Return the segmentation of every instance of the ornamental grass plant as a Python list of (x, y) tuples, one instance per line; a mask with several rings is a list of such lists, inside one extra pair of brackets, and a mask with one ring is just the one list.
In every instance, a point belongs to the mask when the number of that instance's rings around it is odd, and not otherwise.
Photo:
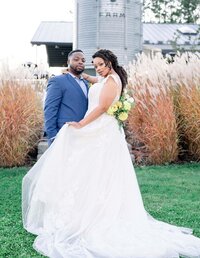
[(143, 55), (138, 56), (137, 60), (129, 66), (129, 88), (132, 89), (135, 105), (130, 114), (128, 120), (128, 125), (127, 127), (131, 135), (130, 139), (133, 149), (133, 153), (135, 156), (136, 163), (142, 164), (163, 164), (177, 161), (178, 157), (178, 139), (176, 115), (174, 111), (174, 104), (173, 97), (171, 93), (170, 83), (168, 69), (169, 66), (163, 56), (158, 55), (153, 58)]
[(180, 161), (200, 161), (200, 53), (187, 53), (178, 54), (173, 58), (167, 56), (166, 58), (158, 54), (153, 57), (142, 54), (138, 56), (137, 60), (129, 66), (129, 87), (132, 91), (133, 96), (135, 100), (135, 107), (130, 114), (127, 127), (130, 132), (129, 140), (133, 147), (133, 151), (137, 163), (152, 164), (162, 164)]
[(200, 161), (200, 53), (191, 54), (193, 53), (186, 53), (175, 57), (174, 62), (170, 66), (170, 70), (172, 86), (174, 98), (174, 102), (177, 119), (179, 139), (180, 155), (189, 160)]
[(35, 90), (33, 81), (28, 72), (21, 69), (16, 71), (11, 71), (7, 68), (1, 68), (0, 81), (0, 149), (1, 153), (0, 158), (0, 167), (7, 167), (20, 166), (26, 163), (28, 155), (36, 146), (38, 142), (42, 129), (43, 120), (41, 96)]

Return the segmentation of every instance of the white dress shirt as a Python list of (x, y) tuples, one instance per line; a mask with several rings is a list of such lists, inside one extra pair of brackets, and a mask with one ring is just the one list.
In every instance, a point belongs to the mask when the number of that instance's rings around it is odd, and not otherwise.
[(79, 78), (74, 75), (71, 73), (69, 73), (76, 81), (78, 83), (82, 90), (85, 96), (87, 97), (87, 89), (86, 84), (85, 84), (82, 76)]

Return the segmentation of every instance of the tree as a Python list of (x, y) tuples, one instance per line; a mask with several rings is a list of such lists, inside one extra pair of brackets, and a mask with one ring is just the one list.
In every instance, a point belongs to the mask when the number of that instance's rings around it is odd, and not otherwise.
[(182, 20), (186, 22), (187, 23), (196, 23), (200, 17), (199, 12), (200, 14), (200, 0), (181, 0), (182, 16)]
[(143, 5), (143, 18), (144, 22), (149, 22), (170, 23), (195, 23), (200, 22), (200, 0), (173, 0), (175, 1), (169, 0), (144, 0)]

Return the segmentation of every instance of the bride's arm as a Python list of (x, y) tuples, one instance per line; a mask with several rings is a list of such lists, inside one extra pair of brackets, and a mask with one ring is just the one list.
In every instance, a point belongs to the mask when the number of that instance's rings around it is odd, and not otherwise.
[(70, 122), (69, 124), (75, 127), (76, 128), (81, 128), (85, 126), (90, 123), (96, 119), (105, 112), (106, 112), (113, 102), (117, 94), (117, 88), (118, 86), (112, 77), (109, 77), (104, 85), (100, 95), (99, 104), (95, 109), (88, 114), (85, 118), (78, 122)]
[(93, 84), (98, 82), (98, 77), (89, 75), (85, 73), (82, 73), (82, 77), (89, 82)]

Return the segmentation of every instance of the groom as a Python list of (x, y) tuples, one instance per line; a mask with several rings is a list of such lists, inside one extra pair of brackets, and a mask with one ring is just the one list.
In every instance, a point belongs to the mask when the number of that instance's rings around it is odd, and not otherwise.
[(88, 105), (88, 101), (87, 97), (88, 91), (88, 83), (83, 79), (81, 75), (85, 68), (85, 56), (81, 50), (77, 49), (72, 51), (68, 55), (68, 73), (53, 77), (49, 81), (47, 87), (47, 93), (45, 101), (44, 110), (45, 130), (48, 140), (49, 145), (53, 142), (58, 132), (65, 123), (71, 121), (80, 121), (84, 116), (86, 112)]

